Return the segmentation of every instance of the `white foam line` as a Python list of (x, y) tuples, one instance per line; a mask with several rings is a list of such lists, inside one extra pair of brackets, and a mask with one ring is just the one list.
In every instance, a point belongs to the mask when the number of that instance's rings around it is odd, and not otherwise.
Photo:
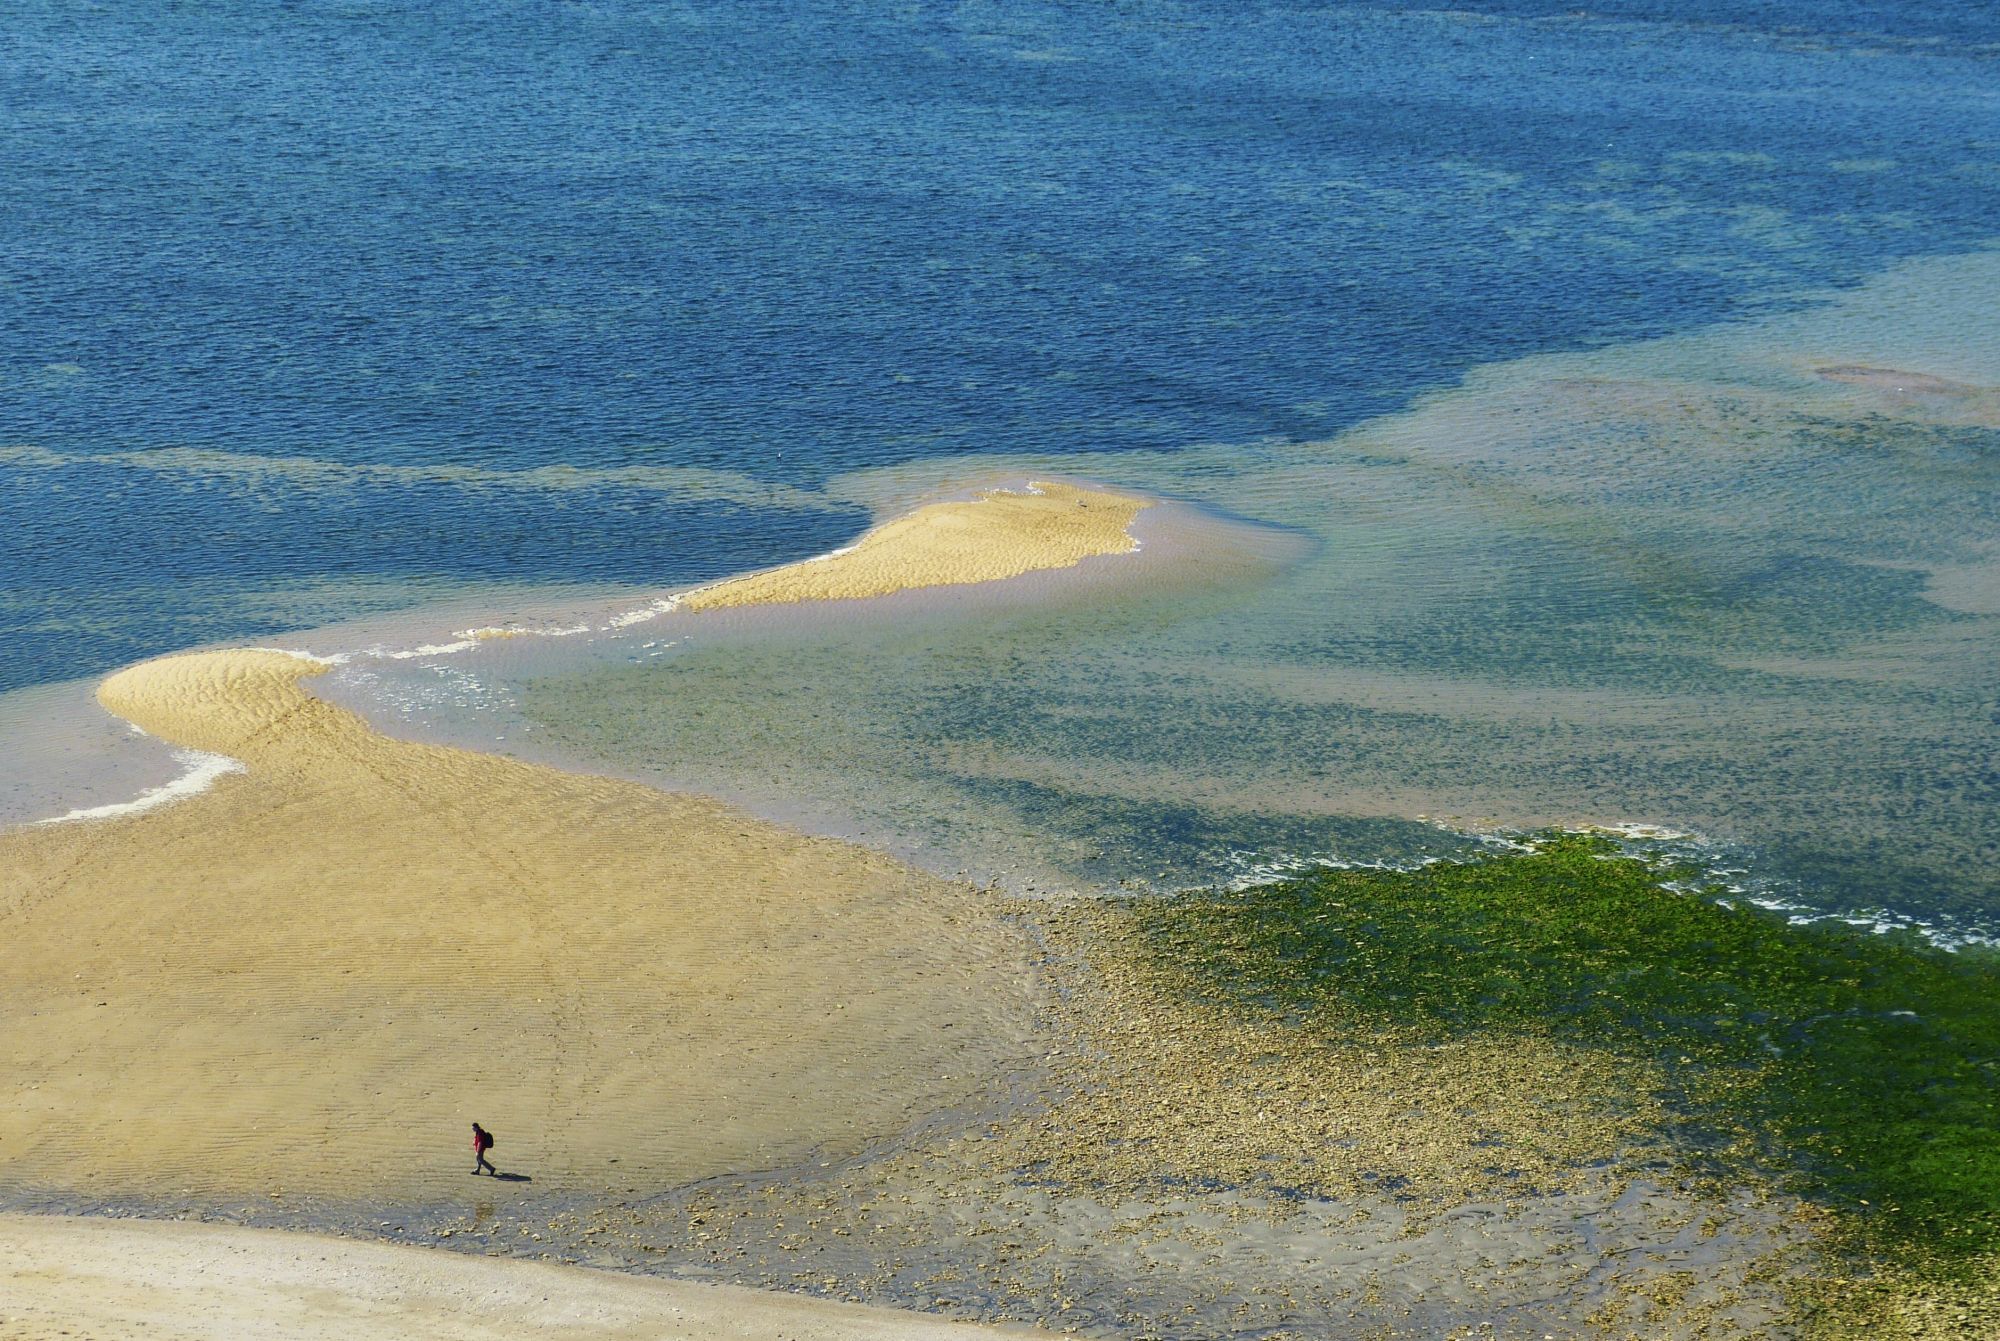
[(859, 542), (851, 545), (836, 548), (820, 555), (812, 556), (801, 562), (807, 563), (823, 563), (854, 552), (859, 548)]
[(1699, 843), (1706, 841), (1696, 834), (1646, 822), (1622, 822), (1609, 825), (1587, 824), (1561, 829), (1563, 833), (1578, 834), (1605, 834), (1650, 841), (1676, 841), (1691, 840)]
[(329, 655), (321, 655), (297, 649), (258, 646), (238, 649), (244, 651), (283, 655), (321, 665), (330, 666), (338, 666), (346, 663), (352, 658), (350, 653), (337, 653)]
[(478, 646), (478, 639), (462, 639), (451, 643), (435, 644), (424, 644), (414, 648), (402, 649), (390, 649), (381, 647), (367, 648), (366, 655), (387, 659), (402, 660), (449, 655), (473, 649)]
[(187, 766), (187, 771), (166, 783), (146, 791), (130, 801), (86, 808), (74, 809), (63, 815), (35, 821), (42, 825), (112, 818), (143, 813), (205, 791), (224, 775), (245, 771), (241, 761), (225, 756), (191, 749), (175, 749), (172, 756)]
[[(768, 570), (754, 570), (750, 573), (730, 576), (664, 597), (638, 609), (613, 616), (598, 631), (610, 632), (630, 627), (653, 619), (676, 609), (686, 597)], [(861, 543), (857, 540), (854, 544), (844, 546), (798, 561), (800, 565), (826, 562), (856, 551)]]
[(1877, 935), (1903, 931), (1914, 932), (1933, 945), (1946, 950), (1957, 950), (1970, 945), (1993, 946), (2000, 943), (2000, 939), (1978, 931), (1944, 925), (1886, 910), (1876, 913), (1835, 913), (1783, 898), (1751, 896), (1747, 901), (1768, 911), (1784, 914), (1789, 924), (1800, 926), (1832, 921), (1866, 929)]
[(676, 594), (662, 598), (640, 609), (613, 616), (604, 627), (606, 631), (620, 629), (648, 621), (673, 610), (681, 603), (682, 595)]
[[(1936, 948), (1954, 952), (1970, 946), (2000, 947), (2000, 937), (1977, 929), (1926, 920), (1888, 910), (1839, 913), (1751, 888), (1725, 877), (1748, 874), (1744, 868), (1709, 865), (1697, 881), (1663, 880), (1659, 888), (1684, 896), (1713, 898), (1718, 905), (1734, 909), (1737, 899), (1766, 911), (1782, 914), (1795, 927), (1835, 921), (1879, 935), (1911, 931)], [(1430, 856), (1413, 863), (1345, 861), (1335, 857), (1283, 858), (1253, 865), (1226, 886), (1230, 892), (1243, 892), (1321, 870), (1362, 869), (1409, 871), (1442, 861), (1459, 862), (1462, 858)], [(1644, 822), (1628, 822), (1610, 825), (1589, 824), (1559, 827), (1554, 832), (1582, 835), (1598, 834), (1640, 842), (1683, 843), (1706, 849), (1713, 845), (1701, 835)], [(1439, 830), (1473, 840), (1492, 850), (1526, 854), (1541, 851), (1529, 832), (1472, 829), (1431, 816), (1416, 817)], [(1603, 861), (1631, 855), (1656, 865), (1687, 856), (1671, 851), (1651, 857), (1644, 853), (1605, 854)], [(1244, 860), (1248, 854), (1232, 853), (1232, 858)], [(1717, 888), (1727, 897), (1716, 897)]]
[[(392, 648), (379, 643), (364, 649), (355, 655), (376, 659), (409, 660), (447, 656), (473, 650), (486, 642), (518, 637), (537, 637), (558, 638), (590, 633), (597, 630), (587, 622), (574, 625), (550, 628), (514, 626), (483, 626), (457, 631), (454, 641), (422, 644), (407, 648)], [(338, 654), (332, 657), (314, 657), (310, 658), (327, 664), (342, 664), (350, 659), (350, 654)], [(650, 618), (654, 611), (635, 616), (619, 616), (608, 627), (622, 627), (621, 621), (636, 622), (641, 618)]]
[[(1447, 859), (1433, 855), (1427, 855), (1407, 862), (1386, 860), (1370, 861), (1347, 860), (1332, 856), (1284, 858), (1253, 864), (1223, 887), (1230, 893), (1241, 893), (1292, 880), (1318, 871), (1367, 870), (1409, 874)], [(1232, 858), (1243, 855), (1232, 853)]]
[(569, 626), (548, 628), (519, 625), (482, 626), (458, 631), (456, 637), (476, 642), (519, 637), (539, 637), (560, 638), (591, 632), (593, 628), (588, 622)]

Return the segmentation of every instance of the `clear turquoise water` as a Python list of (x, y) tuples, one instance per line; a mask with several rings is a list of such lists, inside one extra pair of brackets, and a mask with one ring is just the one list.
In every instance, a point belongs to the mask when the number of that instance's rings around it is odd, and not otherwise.
[[(508, 692), (551, 750), (621, 770), (693, 782), (956, 864), (1071, 879), (1204, 878), (1291, 854), (1412, 855), (1442, 841), (1411, 818), (1648, 820), (1698, 829), (1821, 902), (1990, 921), (1995, 913), (1995, 436), (1991, 239), (2000, 204), (2000, 14), (1989, 7), (1819, 3), (1396, 6), (434, 5), (93, 7), (30, 2), (8, 8), (0, 78), (0, 689), (45, 685), (200, 641), (261, 640), (355, 616), (563, 584), (668, 586), (826, 550), (865, 525), (869, 504), (990, 471), (1053, 470), (1175, 494), (1303, 537), (1306, 557), (1208, 593), (747, 637), (694, 636), (670, 654), (518, 669)], [(1817, 376), (1850, 365), (1912, 370), (1954, 385), (1916, 395)]]

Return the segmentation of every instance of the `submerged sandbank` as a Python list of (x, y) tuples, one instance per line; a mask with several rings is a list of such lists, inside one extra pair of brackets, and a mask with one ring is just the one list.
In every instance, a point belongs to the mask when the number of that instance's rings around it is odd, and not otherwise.
[(492, 1260), (447, 1252), (206, 1224), (15, 1216), (0, 1218), (0, 1341), (35, 1341), (60, 1333), (110, 1341), (144, 1337), (157, 1341), (234, 1341), (280, 1334), (298, 1341), (399, 1341), (414, 1336), (449, 1341), (534, 1337), (565, 1341), (949, 1341), (1049, 1335), (1031, 1330), (958, 1324), (912, 1313), (727, 1286), (625, 1276), (545, 1263)]

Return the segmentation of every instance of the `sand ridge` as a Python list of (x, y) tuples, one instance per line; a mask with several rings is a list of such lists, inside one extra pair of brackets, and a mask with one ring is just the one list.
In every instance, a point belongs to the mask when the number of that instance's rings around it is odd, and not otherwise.
[[(0, 1002), (20, 1025), (0, 1037), (0, 1182), (81, 1193), (432, 1195), (463, 1176), (465, 1134), (475, 1116), (501, 1134), (500, 1162), (545, 1183), (591, 1190), (667, 1183), (849, 1147), (977, 1095), (1031, 1027), (1025, 948), (972, 894), (852, 845), (809, 839), (704, 799), (388, 737), (302, 688), (326, 664), (286, 652), (244, 649), (157, 658), (108, 677), (97, 692), (104, 707), (161, 740), (241, 764), (205, 793), (141, 813), (0, 834)], [(685, 609), (860, 598), (920, 587), (990, 581), (1137, 549), (1129, 526), (1148, 500), (1055, 481), (926, 506), (877, 527), (838, 554), (714, 584), (685, 596)]]
[(112, 675), (99, 690), (104, 705), (157, 737), (243, 762), (209, 792), (141, 815), (0, 834), (0, 991), (11, 1025), (0, 1037), (0, 1183), (89, 1193), (306, 1194), (368, 1198), (464, 1194), (473, 1117), (500, 1134), (499, 1166), (559, 1191), (657, 1187), (730, 1169), (764, 1168), (893, 1133), (917, 1117), (976, 1096), (1025, 1035), (1031, 990), (1021, 947), (964, 888), (924, 876), (851, 844), (806, 838), (709, 800), (447, 748), (392, 740), (302, 687), (325, 666), (280, 652), (238, 650), (167, 657)]
[(994, 488), (973, 499), (928, 504), (871, 529), (852, 545), (833, 554), (727, 580), (685, 594), (678, 608), (693, 611), (747, 605), (872, 598), (915, 588), (974, 584), (1076, 565), (1091, 557), (1132, 553), (1139, 547), (1129, 527), (1151, 500), (1051, 481), (1034, 481), (1025, 492)]
[(208, 1224), (14, 1216), (0, 1218), (0, 1341), (37, 1341), (58, 1334), (89, 1336), (94, 1341), (409, 1341), (484, 1341), (532, 1337), (542, 1341), (973, 1341), (989, 1338), (1049, 1336), (1032, 1330), (952, 1323), (912, 1313), (728, 1286), (625, 1276), (537, 1262), (501, 1261), (440, 1251)]

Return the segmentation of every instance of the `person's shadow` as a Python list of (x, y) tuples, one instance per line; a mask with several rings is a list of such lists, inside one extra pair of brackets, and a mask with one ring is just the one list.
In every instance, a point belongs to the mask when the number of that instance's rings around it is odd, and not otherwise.
[(492, 1175), (496, 1180), (520, 1183), (531, 1183), (533, 1180), (531, 1176), (525, 1174), (513, 1172), (499, 1172)]

